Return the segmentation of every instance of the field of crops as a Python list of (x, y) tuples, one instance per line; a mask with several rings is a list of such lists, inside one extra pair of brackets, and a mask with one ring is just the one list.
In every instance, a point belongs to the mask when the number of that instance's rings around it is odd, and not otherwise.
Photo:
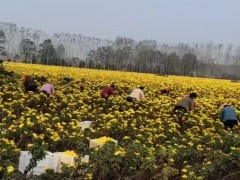
[[(240, 126), (236, 127), (232, 132), (224, 130), (224, 127), (218, 118), (219, 113), (223, 103), (228, 102), (235, 108), (238, 115), (240, 114), (240, 84), (231, 82), (227, 80), (219, 80), (195, 78), (168, 76), (168, 77), (146, 74), (93, 70), (50, 66), (4, 63), (5, 68), (16, 73), (14, 77), (0, 75), (0, 178), (11, 179), (24, 179), (24, 175), (17, 171), (20, 152), (24, 150), (31, 151), (36, 158), (42, 156), (44, 150), (52, 152), (73, 151), (79, 156), (90, 155), (89, 163), (82, 163), (77, 159), (75, 165), (63, 167), (61, 175), (50, 170), (36, 178), (41, 179), (147, 179), (200, 179), (220, 179), (229, 174), (237, 173), (240, 169)], [(48, 98), (43, 94), (24, 93), (23, 78), (24, 74), (39, 76), (45, 76), (56, 88), (57, 94)], [(172, 109), (179, 99), (193, 91), (197, 93), (199, 97), (196, 101), (200, 107), (184, 116), (183, 123), (179, 124), (178, 118), (172, 115)], [(144, 91), (146, 99), (132, 103), (126, 102), (126, 97), (132, 90), (140, 85), (145, 87)], [(101, 147), (89, 149), (89, 140), (106, 136), (118, 141), (117, 145), (111, 141), (106, 143)], [(112, 83), (116, 84), (115, 95), (107, 101), (100, 98), (101, 88)], [(92, 127), (81, 132), (80, 121), (92, 121)], [(171, 88), (170, 96), (160, 95), (161, 89), (167, 87)], [(73, 81), (69, 83), (62, 81), (65, 76), (73, 76)], [(39, 86), (43, 85), (38, 81)]]

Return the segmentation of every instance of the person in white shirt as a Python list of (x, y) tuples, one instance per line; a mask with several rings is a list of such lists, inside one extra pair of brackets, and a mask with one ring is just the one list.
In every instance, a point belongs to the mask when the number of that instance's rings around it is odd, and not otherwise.
[(127, 101), (130, 102), (132, 102), (134, 100), (138, 100), (146, 98), (145, 97), (143, 91), (144, 87), (140, 87), (135, 89), (134, 89), (131, 94), (127, 97)]

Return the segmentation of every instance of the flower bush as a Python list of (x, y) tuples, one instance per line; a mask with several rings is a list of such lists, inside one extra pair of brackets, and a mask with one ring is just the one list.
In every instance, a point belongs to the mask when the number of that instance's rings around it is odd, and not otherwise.
[[(61, 174), (49, 170), (37, 178), (42, 179), (67, 179), (71, 178), (92, 179), (212, 179), (221, 178), (231, 173), (239, 172), (240, 166), (240, 126), (236, 127), (232, 132), (224, 130), (222, 123), (217, 119), (221, 106), (225, 102), (231, 103), (239, 115), (240, 110), (239, 101), (240, 85), (226, 80), (220, 80), (172, 76), (164, 77), (148, 74), (107, 71), (25, 64), (5, 63), (4, 65), (7, 70), (15, 72), (15, 76), (11, 77), (0, 74), (0, 178), (16, 178), (23, 176), (17, 171), (18, 165), (18, 160), (21, 150), (26, 150), (38, 153), (37, 149), (56, 152), (76, 153), (77, 156), (90, 155), (90, 160), (88, 164), (82, 163), (80, 159), (76, 159), (76, 164), (72, 167), (65, 167)], [(48, 97), (43, 94), (24, 93), (21, 77), (25, 74), (40, 77), (46, 77), (56, 88), (58, 94)], [(172, 109), (179, 99), (193, 91), (200, 95), (197, 100), (198, 108), (185, 115), (180, 123), (178, 117), (172, 114)], [(146, 99), (136, 102), (130, 103), (125, 100), (132, 89), (141, 86), (145, 86), (145, 93)], [(116, 83), (116, 89), (113, 97), (106, 101), (100, 98), (101, 88), (112, 83)], [(89, 144), (90, 139), (98, 139), (102, 142), (103, 146), (90, 149)], [(92, 121), (91, 127), (82, 132), (80, 121)], [(169, 86), (171, 90), (169, 96), (161, 95), (161, 89)], [(73, 77), (73, 81), (67, 83), (62, 79), (66, 76)], [(117, 145), (109, 139), (111, 138), (118, 141)], [(42, 85), (42, 81), (37, 81), (38, 85)]]

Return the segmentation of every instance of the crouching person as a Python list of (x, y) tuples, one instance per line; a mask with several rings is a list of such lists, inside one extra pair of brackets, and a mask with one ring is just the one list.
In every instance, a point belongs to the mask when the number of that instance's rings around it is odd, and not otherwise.
[(25, 92), (34, 91), (32, 92), (37, 92), (37, 83), (33, 80), (34, 79), (27, 75), (24, 76), (24, 80), (23, 84), (25, 88)]
[(55, 89), (53, 85), (49, 83), (44, 84), (42, 87), (41, 87), (39, 92), (41, 92), (45, 94), (46, 94), (49, 98), (50, 94), (55, 94)]
[(197, 98), (197, 94), (195, 93), (191, 93), (190, 95), (185, 97), (177, 103), (175, 107), (174, 108), (174, 112), (175, 114), (178, 110), (178, 112), (187, 113), (189, 111), (190, 111), (196, 107), (196, 104), (194, 100)]
[(64, 81), (66, 81), (68, 83), (72, 81), (72, 77), (64, 77)]
[(115, 86), (113, 85), (103, 88), (103, 89), (101, 93), (101, 97), (105, 99), (107, 101), (112, 94), (113, 96)]
[(137, 100), (144, 99), (145, 99), (144, 92), (143, 93), (144, 87), (140, 87), (135, 89), (131, 92), (131, 94), (127, 97), (127, 101), (130, 102)]
[(222, 121), (225, 127), (225, 129), (226, 131), (229, 127), (232, 131), (233, 129), (233, 127), (237, 125), (238, 125), (238, 119), (235, 111), (234, 108), (233, 108), (228, 104), (224, 104), (224, 106), (220, 113), (219, 119)]
[(170, 92), (170, 89), (169, 88), (165, 88), (161, 90), (161, 95), (167, 95), (168, 96)]

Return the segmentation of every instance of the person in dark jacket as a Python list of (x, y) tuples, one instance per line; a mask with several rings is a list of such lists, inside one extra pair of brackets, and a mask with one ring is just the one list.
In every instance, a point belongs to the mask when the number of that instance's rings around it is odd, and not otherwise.
[(101, 97), (105, 99), (107, 101), (110, 96), (113, 95), (115, 86), (113, 85), (103, 88), (102, 92), (101, 93)]
[(168, 96), (170, 92), (170, 89), (169, 88), (165, 88), (161, 90), (161, 95), (167, 95)]
[(64, 77), (64, 81), (66, 81), (68, 83), (72, 81), (72, 77)]
[(36, 83), (30, 76), (26, 75), (24, 77), (24, 81), (23, 86), (24, 84), (25, 90), (26, 92), (30, 91), (37, 92), (37, 84)]
[(174, 108), (174, 112), (180, 111), (184, 113), (188, 113), (187, 112), (192, 110), (192, 108), (193, 110), (196, 104), (194, 100), (195, 99), (197, 98), (197, 94), (193, 92), (194, 93), (192, 93), (188, 96), (186, 96), (181, 100), (178, 102)]
[(228, 104), (224, 104), (224, 106), (220, 113), (219, 118), (223, 123), (225, 127), (225, 129), (226, 131), (229, 127), (232, 130), (235, 125), (238, 125), (238, 119), (235, 111), (234, 108), (233, 108)]

